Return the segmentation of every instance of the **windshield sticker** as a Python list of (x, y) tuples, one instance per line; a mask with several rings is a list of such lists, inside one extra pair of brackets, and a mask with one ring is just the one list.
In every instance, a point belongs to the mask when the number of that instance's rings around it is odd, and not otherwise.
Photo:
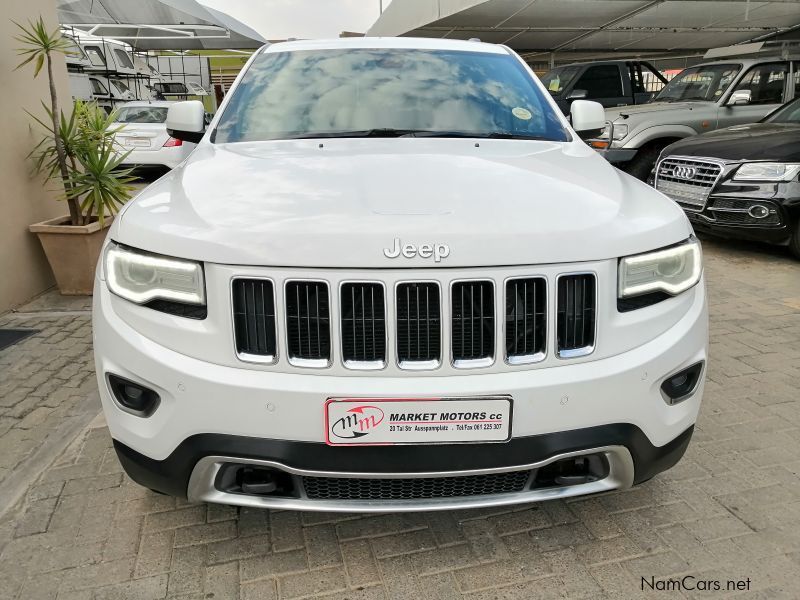
[(550, 81), (548, 88), (549, 91), (554, 92), (558, 92), (560, 89), (560, 78), (557, 77)]
[(512, 109), (512, 114), (519, 119), (524, 120), (530, 120), (532, 117), (532, 113), (528, 110), (524, 108), (520, 107), (516, 107)]

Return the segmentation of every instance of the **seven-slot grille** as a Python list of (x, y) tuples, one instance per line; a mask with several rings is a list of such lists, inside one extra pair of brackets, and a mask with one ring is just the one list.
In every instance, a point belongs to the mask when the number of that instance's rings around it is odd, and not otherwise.
[(340, 302), (342, 349), (342, 358), (347, 365), (378, 368), (385, 364), (386, 352), (386, 336), (384, 290), (383, 285), (379, 283), (368, 283), (354, 282), (341, 285)]
[(656, 179), (656, 188), (685, 208), (692, 210), (702, 210), (705, 206), (709, 195), (722, 172), (722, 166), (716, 163), (678, 157), (671, 157), (660, 162), (657, 168)]
[(289, 281), (286, 285), (286, 314), (288, 355), (290, 362), (303, 366), (328, 366), (330, 359), (330, 321), (328, 287), (326, 283), (315, 281)]
[(492, 281), (465, 281), (452, 284), (451, 299), (451, 333), (453, 362), (455, 366), (467, 366), (471, 364), (478, 366), (475, 361), (492, 362), (494, 354), (495, 323), (494, 310), (494, 287)]
[(274, 288), (272, 281), (259, 279), (235, 279), (232, 284), (232, 295), (236, 348), (238, 354), (243, 357), (264, 362), (274, 362), (277, 352), (275, 317)]
[(559, 277), (557, 285), (557, 320), (556, 325), (557, 349), (559, 357), (568, 358), (588, 354), (593, 351), (595, 334), (596, 284), (595, 276), (591, 274), (572, 274)]
[[(342, 362), (352, 369), (378, 369), (388, 362), (387, 330), (393, 327), (397, 365), (405, 369), (433, 369), (440, 365), (442, 358), (442, 334), (448, 333), (453, 364), (457, 368), (488, 366), (494, 362), (497, 337), (495, 283), (491, 280), (454, 281), (449, 288), (450, 299), (449, 332), (442, 321), (442, 288), (438, 282), (401, 282), (395, 286), (394, 313), (389, 315), (383, 282), (343, 282), (340, 286), (337, 310)], [(327, 282), (311, 280), (289, 280), (284, 285), (285, 345), (290, 365), (326, 368), (332, 361), (330, 291)], [(504, 342), (506, 362), (511, 365), (541, 361), (547, 353), (548, 292), (545, 277), (511, 278), (505, 282)], [(232, 296), (236, 352), (242, 360), (266, 363), (276, 362), (278, 353), (275, 286), (271, 280), (238, 278), (232, 282)], [(557, 277), (555, 339), (558, 357), (569, 358), (589, 354), (594, 349), (597, 293), (595, 276), (591, 274), (570, 274)]]
[(518, 364), (540, 360), (544, 357), (546, 349), (546, 322), (547, 318), (546, 301), (546, 280), (541, 277), (536, 278), (512, 279), (506, 282), (505, 342), (507, 359), (510, 364)]
[(421, 366), (437, 366), (441, 359), (441, 326), (440, 293), (439, 285), (431, 282), (400, 283), (396, 289), (396, 326), (397, 356), (399, 364), (406, 367)]

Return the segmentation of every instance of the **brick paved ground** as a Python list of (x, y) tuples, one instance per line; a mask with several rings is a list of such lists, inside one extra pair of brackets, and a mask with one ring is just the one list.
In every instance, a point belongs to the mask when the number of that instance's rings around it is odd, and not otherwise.
[[(274, 512), (189, 504), (142, 490), (122, 475), (101, 418), (95, 421), (30, 488), (23, 502), (0, 522), (0, 599), (179, 598), (253, 599), (318, 597), (363, 600), (394, 598), (468, 599), (549, 598), (721, 597), (726, 594), (640, 592), (640, 576), (663, 578), (691, 574), (700, 579), (751, 579), (749, 598), (797, 598), (800, 562), (800, 265), (778, 250), (708, 242), (706, 248), (712, 316), (712, 357), (705, 401), (695, 436), (685, 459), (674, 469), (635, 489), (566, 502), (558, 501), (512, 509), (372, 516)], [(67, 318), (31, 318), (26, 324), (44, 328), (42, 334), (0, 354), (0, 421), (6, 428), (0, 440), (0, 466), (9, 469), (91, 390), (88, 318), (80, 315)]]

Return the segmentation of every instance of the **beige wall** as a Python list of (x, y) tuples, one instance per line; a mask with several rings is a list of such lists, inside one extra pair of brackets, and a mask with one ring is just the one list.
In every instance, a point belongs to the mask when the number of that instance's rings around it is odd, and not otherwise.
[[(27, 230), (29, 224), (67, 213), (66, 203), (56, 200), (55, 186), (30, 175), (30, 162), (25, 158), (38, 139), (38, 129), (34, 130), (25, 109), (38, 115), (43, 113), (40, 100), (48, 102), (46, 73), (44, 69), (35, 80), (31, 64), (15, 72), (19, 59), (15, 51), (20, 45), (14, 38), (18, 30), (11, 20), (25, 24), (41, 15), (49, 27), (57, 27), (56, 0), (3, 0), (0, 13), (0, 128), (3, 137), (0, 146), (0, 313), (20, 304), (53, 285), (54, 281), (37, 238)], [(71, 102), (67, 75), (63, 58), (58, 56), (54, 65), (59, 98), (64, 108), (68, 108)]]

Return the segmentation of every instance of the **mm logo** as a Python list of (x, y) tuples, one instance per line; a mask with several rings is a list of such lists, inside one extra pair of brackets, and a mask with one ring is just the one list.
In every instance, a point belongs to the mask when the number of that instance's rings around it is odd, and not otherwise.
[(331, 433), (336, 437), (342, 439), (356, 439), (367, 435), (379, 425), (384, 419), (384, 413), (379, 407), (368, 405), (354, 407), (348, 410), (346, 415), (341, 417), (332, 424), (331, 429)]

